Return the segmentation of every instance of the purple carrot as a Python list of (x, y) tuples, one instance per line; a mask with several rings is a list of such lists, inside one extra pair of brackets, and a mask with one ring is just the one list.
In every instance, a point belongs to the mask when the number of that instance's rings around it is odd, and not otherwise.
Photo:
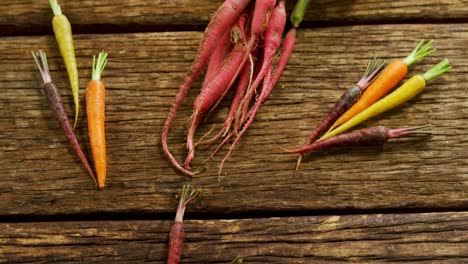
[[(319, 125), (311, 134), (305, 144), (306, 145), (311, 143), (314, 141), (324, 132), (344, 113), (359, 99), (362, 94), (367, 88), (378, 76), (384, 67), (386, 63), (385, 61), (377, 58), (375, 58), (369, 62), (365, 71), (360, 80), (354, 85), (353, 85), (346, 91), (343, 94), (331, 109)], [(299, 169), (303, 157), (304, 156), (300, 155), (297, 161), (295, 170), (294, 175), (296, 175)]]
[(396, 129), (389, 129), (383, 126), (360, 129), (349, 133), (337, 135), (337, 136), (311, 143), (297, 149), (289, 150), (284, 150), (290, 153), (294, 153), (303, 154), (324, 149), (340, 147), (361, 146), (373, 146), (384, 145), (389, 139), (409, 137), (427, 135), (431, 135), (430, 125), (422, 125), (424, 126)]
[(200, 192), (200, 190), (191, 190), (190, 185), (184, 185), (179, 203), (176, 214), (175, 220), (171, 228), (169, 241), (169, 245), (167, 263), (170, 264), (179, 264), (183, 246), (184, 234), (184, 230), (183, 219), (186, 207)]
[(43, 88), (48, 99), (55, 116), (64, 132), (64, 133), (72, 147), (93, 180), (97, 187), (98, 186), (96, 178), (83, 152), (73, 131), (72, 125), (70, 123), (67, 115), (65, 111), (62, 99), (56, 87), (52, 82), (51, 77), (48, 66), (46, 53), (41, 50), (36, 53), (32, 52), (32, 54), (41, 74), (44, 84)]
[(196, 58), (190, 67), (185, 77), (184, 82), (179, 89), (169, 111), (168, 116), (164, 124), (161, 138), (162, 148), (167, 158), (172, 165), (181, 172), (189, 176), (193, 176), (194, 173), (182, 167), (173, 156), (168, 147), (167, 141), (168, 133), (178, 110), (183, 101), (184, 98), (192, 84), (202, 72), (208, 62), (210, 57), (218, 42), (224, 34), (234, 23), (247, 7), (252, 0), (226, 0), (218, 9), (207, 27), (201, 42), (200, 47), (197, 53)]

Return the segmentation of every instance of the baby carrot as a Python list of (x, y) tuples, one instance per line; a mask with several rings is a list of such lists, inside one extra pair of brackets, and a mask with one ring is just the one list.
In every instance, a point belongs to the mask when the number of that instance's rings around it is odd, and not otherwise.
[(101, 81), (101, 75), (107, 63), (107, 53), (101, 52), (96, 60), (96, 56), (93, 57), (92, 80), (88, 83), (86, 91), (86, 109), (88, 121), (88, 129), (90, 141), (97, 177), (98, 185), (100, 189), (103, 189), (105, 185), (106, 175), (106, 149), (105, 126), (105, 87), (104, 82)]
[(314, 142), (297, 149), (291, 150), (284, 150), (291, 153), (298, 153), (303, 154), (324, 149), (336, 147), (363, 146), (373, 146), (384, 145), (389, 139), (409, 137), (425, 135), (431, 135), (430, 125), (426, 125), (417, 127), (396, 129), (389, 129), (383, 126), (371, 127), (358, 130), (349, 133), (343, 134), (319, 141)]
[(381, 98), (404, 78), (408, 71), (408, 67), (414, 63), (435, 52), (436, 50), (431, 48), (432, 40), (423, 46), (424, 41), (423, 39), (405, 59), (397, 59), (390, 62), (380, 75), (367, 89), (362, 95), (360, 99), (348, 110), (330, 127), (329, 131), (351, 119), (351, 118), (370, 106)]
[(58, 45), (66, 67), (73, 96), (75, 107), (75, 116), (73, 128), (75, 128), (77, 123), (79, 110), (79, 82), (77, 66), (75, 55), (71, 26), (66, 16), (62, 14), (60, 6), (56, 0), (49, 0), (49, 2), (54, 14), (54, 17), (52, 21), (53, 28)]
[[(386, 62), (377, 58), (372, 59), (374, 60), (369, 61), (366, 70), (360, 80), (354, 85), (353, 85), (346, 91), (343, 94), (331, 109), (325, 118), (321, 122), (317, 128), (312, 132), (305, 144), (309, 144), (316, 140), (317, 137), (328, 129), (338, 118), (341, 115), (348, 109), (358, 100), (361, 95), (367, 88), (375, 79), (378, 75), (384, 66)], [(295, 169), (294, 175), (297, 175), (303, 156), (301, 154), (298, 158)]]
[(177, 210), (175, 220), (171, 228), (169, 240), (169, 246), (167, 262), (169, 264), (178, 264), (182, 253), (184, 234), (184, 230), (183, 219), (186, 207), (200, 192), (200, 190), (191, 190), (191, 185), (184, 185), (179, 204)]
[(97, 185), (96, 179), (92, 170), (82, 150), (74, 133), (63, 105), (62, 99), (56, 87), (52, 82), (45, 52), (41, 50), (37, 53), (32, 52), (32, 54), (41, 74), (44, 84), (44, 90), (47, 97), (51, 105), (51, 107), (54, 112), (55, 116), (64, 132), (73, 149), (83, 164), (96, 185)]
[(359, 124), (375, 116), (399, 106), (413, 98), (424, 90), (428, 82), (445, 73), (452, 69), (448, 59), (445, 59), (422, 75), (415, 75), (394, 91), (365, 110), (361, 112), (345, 123), (334, 130), (324, 135), (320, 140), (327, 139), (342, 133)]

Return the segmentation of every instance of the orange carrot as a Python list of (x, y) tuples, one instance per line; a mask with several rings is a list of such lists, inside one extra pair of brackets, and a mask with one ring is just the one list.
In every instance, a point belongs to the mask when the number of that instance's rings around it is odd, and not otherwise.
[(93, 59), (92, 80), (88, 83), (86, 91), (86, 107), (88, 122), (88, 130), (97, 178), (99, 188), (103, 189), (105, 185), (107, 168), (106, 167), (106, 149), (105, 126), (105, 84), (100, 80), (102, 72), (107, 62), (107, 53), (101, 52), (98, 57), (97, 61), (94, 55)]
[(367, 89), (356, 103), (347, 111), (330, 127), (329, 131), (330, 131), (349, 120), (353, 117), (367, 108), (384, 96), (389, 91), (401, 81), (407, 73), (409, 66), (436, 51), (431, 48), (432, 40), (423, 46), (424, 40), (422, 40), (410, 54), (404, 59), (397, 59), (390, 62), (380, 75)]

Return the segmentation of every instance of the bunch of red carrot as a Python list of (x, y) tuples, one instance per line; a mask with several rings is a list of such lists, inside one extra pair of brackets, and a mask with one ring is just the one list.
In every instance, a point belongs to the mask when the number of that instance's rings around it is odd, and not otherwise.
[[(202, 39), (196, 58), (190, 67), (172, 105), (163, 128), (162, 137), (162, 144), (163, 150), (169, 161), (181, 172), (190, 176), (196, 174), (190, 170), (190, 164), (195, 156), (195, 137), (196, 131), (206, 113), (216, 107), (230, 89), (236, 89), (228, 114), (221, 130), (213, 137), (204, 141), (200, 140), (201, 143), (213, 143), (223, 138), (222, 142), (218, 146), (212, 155), (216, 154), (230, 139), (234, 140), (220, 166), (220, 173), (224, 163), (232, 152), (242, 136), (251, 125), (260, 107), (270, 94), (280, 77), (292, 53), (296, 37), (296, 30), (301, 22), (310, 0), (298, 0), (291, 16), (292, 29), (287, 33), (280, 50), (286, 19), (285, 0), (258, 0), (254, 2), (247, 0), (226, 0), (219, 8), (210, 22)], [(206, 66), (205, 80), (199, 94), (193, 104), (193, 114), (190, 119), (190, 123), (187, 136), (187, 146), (188, 152), (184, 165), (179, 164), (169, 150), (167, 143), (168, 133), (177, 112), (186, 94), (193, 83), (202, 73)], [(237, 86), (233, 87), (237, 80)]]

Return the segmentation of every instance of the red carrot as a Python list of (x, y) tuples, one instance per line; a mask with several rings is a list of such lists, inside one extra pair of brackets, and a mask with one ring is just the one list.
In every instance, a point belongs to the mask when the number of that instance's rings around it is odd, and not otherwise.
[(218, 9), (209, 24), (202, 39), (196, 58), (190, 67), (188, 73), (186, 74), (184, 82), (180, 88), (171, 107), (164, 125), (161, 138), (162, 148), (167, 158), (178, 170), (187, 175), (193, 176), (193, 173), (183, 168), (175, 159), (168, 147), (167, 142), (168, 133), (177, 112), (184, 98), (190, 87), (203, 70), (209, 59), (219, 40), (230, 27), (234, 24), (235, 20), (239, 17), (250, 2), (250, 0), (226, 0)]
[(235, 74), (243, 58), (245, 47), (241, 40), (238, 40), (235, 46), (222, 65), (214, 77), (204, 89), (203, 88), (195, 100), (193, 106), (194, 113), (193, 113), (187, 135), (187, 142), (188, 154), (185, 163), (185, 167), (188, 171), (190, 168), (190, 163), (193, 159), (195, 149), (193, 141), (196, 130), (204, 115), (214, 104), (220, 100), (231, 86), (235, 78)]
[[(365, 72), (359, 81), (354, 85), (349, 88), (340, 98), (335, 104), (319, 125), (311, 134), (305, 144), (309, 144), (316, 140), (318, 136), (324, 132), (346, 111), (359, 99), (362, 94), (370, 84), (374, 81), (385, 65), (385, 61), (376, 58), (368, 63), (368, 64)], [(294, 175), (296, 175), (299, 169), (303, 157), (304, 156), (300, 155), (297, 161)]]
[(41, 74), (44, 84), (44, 90), (47, 97), (50, 103), (55, 116), (63, 130), (65, 134), (73, 149), (79, 158), (93, 180), (97, 187), (97, 181), (95, 176), (83, 152), (73, 131), (72, 125), (70, 123), (67, 115), (65, 111), (62, 99), (56, 87), (52, 82), (47, 61), (46, 53), (41, 50), (36, 53), (32, 52), (32, 54)]
[(248, 128), (252, 123), (256, 113), (263, 102), (268, 96), (271, 92), (274, 86), (270, 85), (270, 82), (272, 70), (271, 64), (273, 55), (275, 54), (279, 47), (281, 43), (281, 38), (284, 28), (286, 21), (286, 14), (285, 5), (284, 1), (280, 1), (277, 7), (273, 11), (269, 25), (265, 35), (265, 48), (263, 60), (262, 64), (265, 65), (267, 70), (266, 77), (263, 83), (263, 88), (260, 95), (259, 99), (255, 103), (253, 107), (253, 111), (251, 115), (246, 122), (242, 129), (237, 135), (235, 140), (230, 147), (228, 152), (221, 162), (219, 173), (220, 174), (222, 170), (224, 163), (230, 155), (238, 142), (242, 136)]
[(231, 35), (230, 31), (226, 31), (225, 33), (217, 45), (217, 46), (210, 58), (203, 82), (202, 89), (207, 86), (209, 82), (213, 79), (216, 73), (222, 64), (222, 63), (233, 47), (231, 40), (230, 42)]
[[(294, 49), (295, 41), (297, 32), (297, 28), (292, 28), (286, 35), (285, 39), (284, 39), (281, 53), (276, 65), (277, 66), (273, 69), (272, 76), (270, 82), (269, 90), (273, 89), (279, 80), (289, 60)], [(212, 154), (211, 154), (210, 158), (213, 158), (226, 143), (237, 133), (238, 129), (236, 129), (226, 136), (222, 143), (221, 142)], [(246, 116), (247, 117), (252, 117), (255, 107), (252, 107)], [(258, 99), (262, 100), (261, 103), (266, 99), (266, 92)], [(243, 123), (248, 120), (243, 120), (238, 123)]]
[(176, 215), (175, 220), (171, 228), (169, 242), (169, 246), (167, 264), (177, 264), (179, 263), (183, 247), (184, 233), (183, 217), (187, 206), (200, 192), (200, 190), (191, 190), (190, 185), (184, 185), (181, 196)]
[[(252, 69), (251, 70), (252, 64), (248, 63), (250, 64), (246, 64), (240, 75), (238, 84), (233, 98), (230, 107), (229, 111), (222, 128), (214, 137), (203, 142), (205, 144), (210, 144), (216, 141), (223, 136), (225, 136), (229, 131), (232, 123), (235, 118), (236, 112), (247, 89), (251, 75)], [(258, 49), (254, 49), (252, 53), (253, 59), (255, 59), (257, 54)]]
[(431, 135), (430, 125), (425, 125), (416, 127), (396, 129), (389, 129), (383, 126), (372, 127), (358, 130), (319, 141), (308, 144), (300, 148), (286, 151), (290, 153), (297, 153), (302, 154), (329, 148), (339, 147), (360, 146), (364, 146), (383, 145), (390, 139), (426, 135)]

